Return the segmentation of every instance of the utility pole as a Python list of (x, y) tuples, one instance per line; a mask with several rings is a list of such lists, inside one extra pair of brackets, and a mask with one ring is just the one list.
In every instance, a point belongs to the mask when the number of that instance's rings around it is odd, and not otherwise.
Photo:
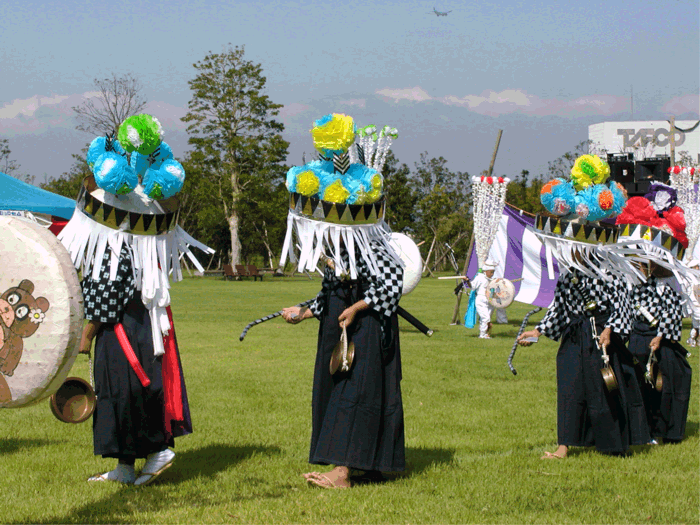
[(670, 121), (669, 137), (670, 153), (670, 165), (672, 169), (675, 165), (675, 116), (671, 116)]

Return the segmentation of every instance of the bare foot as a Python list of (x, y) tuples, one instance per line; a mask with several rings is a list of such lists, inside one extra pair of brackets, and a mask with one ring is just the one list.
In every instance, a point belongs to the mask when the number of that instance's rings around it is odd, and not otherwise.
[(546, 451), (545, 452), (541, 459), (563, 459), (567, 457), (568, 447), (561, 444), (554, 453)]
[(346, 467), (339, 466), (326, 473), (311, 472), (303, 475), (307, 482), (316, 486), (323, 488), (332, 488), (343, 489), (350, 488), (351, 484), (349, 480), (349, 469)]

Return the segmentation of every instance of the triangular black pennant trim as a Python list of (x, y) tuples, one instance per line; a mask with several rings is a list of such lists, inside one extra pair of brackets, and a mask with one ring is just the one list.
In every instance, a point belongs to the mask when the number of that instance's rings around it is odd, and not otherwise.
[(116, 207), (115, 212), (116, 226), (118, 227), (121, 225), (128, 213), (128, 211), (117, 208)]
[(149, 214), (144, 214), (143, 216), (144, 220), (143, 221), (144, 227), (144, 231), (148, 231), (152, 222), (153, 222), (154, 216), (155, 215)]
[(134, 230), (138, 221), (142, 214), (134, 212), (129, 212), (129, 218), (130, 230)]

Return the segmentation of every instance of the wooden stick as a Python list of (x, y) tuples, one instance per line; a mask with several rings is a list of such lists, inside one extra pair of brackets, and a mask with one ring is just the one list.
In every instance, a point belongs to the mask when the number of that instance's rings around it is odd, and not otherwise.
[(493, 153), (491, 161), (488, 172), (488, 176), (492, 176), (493, 169), (495, 162), (503, 130), (499, 130), (498, 133), (497, 139)]

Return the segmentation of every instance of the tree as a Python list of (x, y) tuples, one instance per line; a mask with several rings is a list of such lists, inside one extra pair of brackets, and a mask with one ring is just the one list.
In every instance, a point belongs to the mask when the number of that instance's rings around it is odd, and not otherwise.
[(197, 153), (198, 162), (212, 184), (212, 192), (209, 196), (223, 211), (230, 233), (231, 264), (239, 264), (242, 253), (240, 237), (242, 201), (252, 186), (276, 180), (282, 182), (285, 168), (281, 163), (286, 159), (288, 143), (282, 139), (283, 124), (273, 119), (283, 105), (273, 103), (263, 92), (266, 82), (261, 65), (244, 60), (244, 47), (230, 47), (223, 52), (209, 54), (201, 61), (194, 64), (198, 76), (188, 82), (193, 93), (188, 105), (189, 112), (181, 119), (188, 124), (189, 142)]
[(142, 87), (139, 81), (130, 73), (119, 76), (112, 72), (112, 78), (94, 79), (94, 83), (100, 94), (96, 97), (89, 98), (79, 106), (72, 108), (76, 114), (79, 123), (75, 128), (95, 136), (100, 136), (106, 133), (116, 133), (121, 123), (129, 116), (140, 113), (145, 107), (147, 102), (141, 92)]
[(9, 139), (0, 139), (0, 172), (4, 173), (11, 176), (28, 183), (33, 184), (35, 176), (23, 173), (20, 172), (20, 166), (18, 162), (10, 158), (11, 152), (9, 145)]
[(593, 141), (589, 140), (585, 140), (576, 145), (573, 151), (567, 152), (560, 157), (548, 163), (548, 168), (549, 180), (559, 177), (569, 179), (571, 168), (573, 167), (576, 160), (580, 155), (588, 154)]
[(411, 183), (410, 170), (406, 164), (398, 165), (399, 161), (390, 149), (382, 172), (384, 179), (384, 190), (387, 197), (387, 206), (385, 214), (386, 221), (393, 231), (404, 232), (415, 229), (415, 208), (417, 199)]
[[(471, 180), (467, 172), (452, 172), (446, 167), (447, 161), (442, 157), (429, 159), (426, 151), (420, 155), (420, 161), (415, 164), (416, 170), (413, 178), (417, 200), (416, 209), (416, 228), (418, 236), (426, 240), (435, 239), (436, 262), (444, 261), (449, 251), (444, 243), (449, 243), (460, 258), (466, 253), (466, 241), (472, 229), (472, 220), (470, 215), (471, 197)], [(424, 245), (427, 252), (431, 247)]]
[(87, 164), (86, 158), (88, 145), (85, 145), (79, 154), (72, 154), (74, 161), (72, 166), (68, 172), (64, 172), (60, 177), (53, 179), (46, 183), (42, 183), (40, 187), (46, 190), (72, 199), (76, 199), (82, 182), (85, 177), (93, 175)]

